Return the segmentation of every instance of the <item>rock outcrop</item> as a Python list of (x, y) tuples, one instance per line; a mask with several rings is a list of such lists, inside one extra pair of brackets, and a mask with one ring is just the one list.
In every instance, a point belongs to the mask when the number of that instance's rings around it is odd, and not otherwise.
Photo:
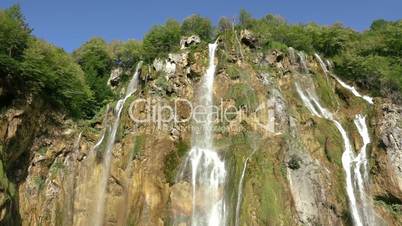
[(186, 37), (181, 39), (180, 43), (181, 49), (184, 49), (192, 45), (195, 45), (201, 42), (201, 40), (199, 36), (197, 35), (192, 35), (188, 37)]

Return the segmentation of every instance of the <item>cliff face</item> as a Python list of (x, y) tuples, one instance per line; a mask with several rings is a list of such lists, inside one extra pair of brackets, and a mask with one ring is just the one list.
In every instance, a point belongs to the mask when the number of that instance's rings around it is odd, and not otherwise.
[[(371, 142), (368, 146), (368, 178), (365, 193), (373, 210), (371, 222), (375, 225), (402, 225), (402, 109), (385, 99), (375, 98), (373, 105), (354, 95), (333, 78), (314, 56), (298, 57), (292, 52), (255, 49), (252, 43), (252, 34), (247, 33), (247, 37), (239, 38), (245, 44), (233, 43), (225, 36), (220, 40), (215, 61), (217, 65), (213, 95), (215, 105), (224, 107), (235, 106), (239, 111), (227, 120), (221, 120), (214, 124), (214, 147), (226, 164), (227, 178), (222, 194), (227, 202), (228, 225), (352, 225), (354, 221), (346, 188), (345, 172), (343, 165), (344, 140), (332, 121), (312, 114), (302, 101), (295, 84), (315, 92), (322, 105), (332, 112), (345, 129), (357, 156), (364, 143), (354, 123), (357, 114), (366, 116)], [(208, 53), (206, 44), (196, 42), (165, 59), (157, 60), (151, 65), (144, 64), (141, 69), (139, 89), (124, 104), (111, 152), (110, 173), (107, 177), (105, 197), (100, 195), (107, 145), (116, 117), (115, 102), (92, 121), (76, 123), (46, 109), (46, 105), (28, 101), (9, 109), (0, 115), (1, 187), (0, 219), (6, 225), (171, 225), (174, 219), (180, 219), (178, 226), (190, 225), (193, 195), (190, 180), (176, 181), (176, 177), (191, 146), (192, 122), (186, 120), (191, 114), (190, 102), (197, 103), (200, 80), (207, 68)], [(169, 120), (169, 109), (160, 110), (162, 106), (171, 106), (180, 121)], [(144, 119), (149, 115), (158, 119), (135, 123), (132, 118)], [(119, 92), (126, 84), (120, 84), (115, 91)], [(130, 106), (134, 100), (146, 100)], [(359, 209), (367, 208), (358, 202)], [(202, 208), (202, 199), (196, 202)]]

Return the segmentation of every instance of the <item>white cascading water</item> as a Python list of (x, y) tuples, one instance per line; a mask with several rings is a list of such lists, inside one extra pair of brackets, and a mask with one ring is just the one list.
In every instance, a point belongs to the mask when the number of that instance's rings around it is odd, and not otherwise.
[(365, 95), (361, 95), (356, 89), (355, 87), (349, 85), (344, 82), (338, 77), (336, 75), (332, 75), (332, 78), (333, 76), (341, 86), (347, 89), (353, 93), (354, 95), (363, 99), (369, 103), (369, 104), (373, 104), (373, 98), (369, 96)]
[[(356, 89), (355, 87), (349, 85), (344, 82), (338, 77), (335, 75), (331, 74), (332, 77), (343, 87), (347, 89), (353, 93), (354, 95), (363, 99), (369, 103), (369, 104), (373, 104), (373, 98), (369, 96), (365, 95), (361, 95)], [(322, 69), (326, 75), (329, 73), (327, 66), (324, 63), (319, 55), (320, 54), (315, 53), (315, 56), (319, 63)], [(327, 63), (329, 67), (331, 64), (327, 59)]]
[(306, 61), (306, 57), (304, 53), (304, 52), (299, 51), (298, 53), (297, 51), (297, 54), (299, 58), (301, 68), (303, 73), (308, 73), (308, 67)]
[[(300, 90), (300, 86), (299, 89), (303, 95), (300, 95), (301, 98), (306, 107), (310, 110), (313, 115), (319, 114), (319, 116), (323, 117), (333, 122), (341, 134), (344, 142), (344, 151), (342, 157), (342, 163), (346, 176), (346, 189), (349, 200), (351, 212), (354, 222), (356, 226), (363, 226), (362, 218), (359, 212), (358, 206), (355, 194), (355, 189), (353, 181), (354, 178), (352, 174), (352, 170), (355, 157), (353, 149), (348, 136), (345, 130), (339, 122), (335, 119), (330, 111), (321, 106), (315, 94), (310, 90), (306, 90), (307, 95), (304, 94), (304, 91)], [(310, 109), (312, 104), (317, 110), (313, 111)]]
[(222, 226), (226, 225), (226, 206), (224, 196), (224, 188), (226, 176), (226, 171), (225, 164), (213, 147), (213, 91), (214, 77), (216, 66), (214, 62), (217, 43), (209, 44), (209, 66), (202, 80), (198, 105), (205, 109), (205, 113), (194, 120), (192, 136), (192, 147), (186, 159), (185, 166), (182, 170), (179, 175), (184, 175), (184, 171), (191, 170), (192, 200), (192, 207), (191, 226)]
[(321, 58), (319, 54), (315, 53), (314, 55), (317, 60), (319, 63), (321, 68), (325, 74), (326, 76), (328, 73), (329, 72), (327, 67)]
[(237, 198), (235, 214), (235, 226), (239, 226), (240, 224), (240, 209), (242, 200), (243, 190), (243, 185), (245, 173), (247, 168), (248, 162), (255, 152), (256, 150), (255, 148), (252, 153), (245, 159), (244, 164), (239, 182), (238, 190), (238, 194)]
[[(129, 97), (137, 90), (139, 78), (139, 70), (143, 62), (139, 62), (136, 67), (135, 72), (127, 87), (126, 92), (124, 97), (118, 101), (115, 107), (114, 112), (114, 119), (113, 124), (111, 128), (110, 134), (107, 141), (102, 162), (102, 168), (100, 180), (98, 187), (96, 200), (95, 211), (92, 217), (94, 226), (102, 226), (103, 224), (105, 204), (106, 198), (107, 182), (109, 177), (112, 157), (112, 152), (118, 127), (119, 127), (121, 111), (122, 111), (124, 104)], [(99, 146), (104, 138), (104, 134), (98, 142), (96, 146)]]
[(360, 199), (362, 204), (362, 213), (364, 221), (368, 225), (375, 225), (374, 218), (374, 211), (372, 206), (366, 194), (366, 184), (368, 184), (369, 174), (367, 154), (367, 147), (371, 142), (368, 129), (366, 122), (366, 117), (359, 114), (355, 117), (354, 122), (363, 141), (363, 143), (360, 149), (358, 156), (354, 160), (355, 163), (354, 176), (357, 180), (356, 186), (360, 195)]

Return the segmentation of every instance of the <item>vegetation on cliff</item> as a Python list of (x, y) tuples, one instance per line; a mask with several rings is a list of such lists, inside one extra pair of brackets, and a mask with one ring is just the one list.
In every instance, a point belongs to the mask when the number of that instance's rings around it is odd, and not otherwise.
[(307, 24), (289, 24), (280, 16), (268, 15), (259, 19), (255, 19), (247, 12), (242, 10), (239, 15), (238, 23), (232, 28), (232, 22), (225, 18), (220, 19), (218, 26), (214, 28), (209, 19), (194, 14), (180, 23), (174, 20), (169, 20), (163, 25), (154, 26), (145, 36), (143, 41), (130, 40), (126, 42), (114, 41), (110, 44), (99, 38), (93, 38), (72, 53), (72, 57), (64, 51), (33, 36), (18, 6), (14, 6), (8, 9), (0, 11), (0, 68), (1, 99), (6, 105), (25, 96), (38, 96), (56, 107), (61, 108), (74, 117), (92, 117), (101, 106), (113, 99), (113, 94), (107, 83), (112, 67), (119, 66), (129, 71), (138, 60), (144, 60), (150, 64), (155, 57), (166, 57), (169, 52), (178, 51), (181, 37), (195, 34), (200, 36), (204, 42), (210, 42), (214, 36), (224, 36), (234, 28), (238, 33), (241, 29), (248, 29), (255, 33), (258, 40), (257, 47), (263, 49), (292, 47), (309, 53), (318, 52), (333, 59), (336, 72), (340, 76), (356, 82), (359, 86), (368, 90), (373, 95), (390, 97), (396, 102), (401, 102), (402, 79), (401, 74), (402, 41), (400, 37), (402, 30), (402, 21), (395, 22), (380, 20), (374, 21), (369, 30), (362, 32), (357, 32), (340, 24), (336, 24), (329, 26), (321, 26), (313, 23)]

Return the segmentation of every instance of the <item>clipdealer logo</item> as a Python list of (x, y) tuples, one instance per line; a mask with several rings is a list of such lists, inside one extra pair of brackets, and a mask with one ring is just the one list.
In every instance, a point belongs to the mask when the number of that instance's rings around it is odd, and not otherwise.
[[(176, 98), (170, 103), (163, 102), (159, 99), (145, 98), (147, 99), (141, 98), (133, 101), (130, 105), (128, 111), (130, 119), (135, 123), (141, 124), (144, 123), (156, 123), (158, 128), (165, 124), (174, 124), (191, 122), (196, 124), (209, 123), (229, 123), (232, 121), (242, 121), (245, 117), (249, 117), (251, 115), (257, 118), (256, 123), (258, 126), (270, 132), (275, 133), (275, 102), (269, 100), (257, 106), (255, 109), (251, 110), (246, 106), (238, 107), (232, 104), (225, 103), (221, 98), (219, 105), (212, 105), (208, 106), (195, 104), (188, 100), (183, 98)], [(187, 108), (187, 113), (183, 118), (183, 114), (179, 114), (179, 109), (182, 109)], [(143, 114), (137, 114), (136, 109), (141, 109)]]

